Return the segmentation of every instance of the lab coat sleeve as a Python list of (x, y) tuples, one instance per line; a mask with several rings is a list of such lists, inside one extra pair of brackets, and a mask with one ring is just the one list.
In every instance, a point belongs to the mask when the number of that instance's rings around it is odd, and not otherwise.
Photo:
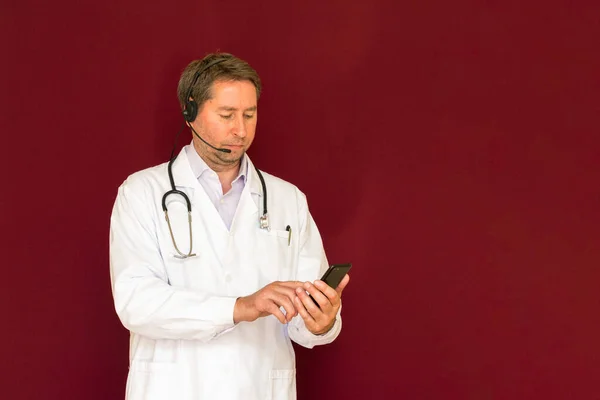
[[(328, 263), (323, 246), (321, 236), (313, 219), (309, 212), (305, 196), (301, 193), (298, 193), (300, 204), (300, 217), (299, 256), (297, 280), (313, 282), (321, 277), (328, 267)], [(288, 325), (288, 332), (289, 336), (293, 341), (302, 346), (308, 348), (312, 348), (317, 345), (323, 345), (333, 342), (340, 332), (342, 327), (341, 308), (340, 306), (334, 325), (326, 334), (320, 335), (314, 335), (307, 329), (301, 316), (297, 314)]]
[(236, 298), (214, 296), (197, 291), (169, 285), (166, 271), (161, 256), (156, 234), (155, 223), (156, 217), (152, 215), (152, 211), (143, 200), (145, 187), (137, 181), (132, 183), (126, 181), (119, 189), (111, 217), (110, 238), (110, 268), (113, 296), (116, 311), (123, 325), (132, 332), (156, 339), (188, 339), (208, 341), (233, 328), (233, 312)]

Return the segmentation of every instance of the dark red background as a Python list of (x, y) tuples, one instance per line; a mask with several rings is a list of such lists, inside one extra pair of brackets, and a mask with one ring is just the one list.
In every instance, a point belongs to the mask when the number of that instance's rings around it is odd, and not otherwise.
[(116, 318), (111, 300), (108, 263), (109, 216), (118, 185), (132, 172), (165, 161), (181, 120), (175, 93), (179, 72), (190, 61), (218, 48), (246, 59), (260, 72), (264, 85), (257, 138), (250, 154), (259, 167), (297, 184), (307, 195), (332, 262), (354, 262), (352, 282), (345, 293), (343, 333), (334, 344), (309, 351), (298, 349), (299, 399), (600, 399), (599, 203), (600, 9), (599, 2), (395, 1), (260, 2), (238, 1), (62, 1), (4, 0), (0, 3), (2, 175), (0, 206), (2, 255), (0, 399), (123, 399), (127, 365), (128, 334)]

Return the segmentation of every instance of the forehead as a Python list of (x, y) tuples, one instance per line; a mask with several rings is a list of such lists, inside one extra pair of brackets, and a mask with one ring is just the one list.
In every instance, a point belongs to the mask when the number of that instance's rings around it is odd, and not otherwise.
[(245, 108), (255, 107), (257, 102), (257, 95), (255, 86), (249, 80), (237, 81), (233, 81), (217, 80), (212, 85), (212, 94), (211, 99), (207, 102), (216, 107), (223, 107), (223, 106), (246, 109)]

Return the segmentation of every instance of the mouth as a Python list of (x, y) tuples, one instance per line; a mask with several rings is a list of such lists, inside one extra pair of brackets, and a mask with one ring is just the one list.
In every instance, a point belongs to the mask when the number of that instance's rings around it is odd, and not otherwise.
[(244, 146), (240, 144), (227, 144), (223, 145), (224, 148), (228, 148), (234, 150), (243, 149)]

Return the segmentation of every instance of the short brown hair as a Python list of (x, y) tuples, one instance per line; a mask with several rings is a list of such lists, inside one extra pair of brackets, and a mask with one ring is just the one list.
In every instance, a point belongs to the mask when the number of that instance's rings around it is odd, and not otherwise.
[(217, 60), (224, 59), (226, 60), (212, 66), (206, 70), (199, 76), (192, 89), (191, 96), (196, 102), (200, 111), (205, 101), (209, 100), (212, 96), (211, 88), (215, 81), (241, 81), (248, 80), (256, 87), (257, 100), (260, 95), (262, 86), (258, 74), (247, 62), (228, 53), (210, 53), (202, 59), (192, 61), (183, 71), (178, 84), (177, 93), (180, 105), (184, 110), (187, 95), (193, 82), (196, 73), (209, 64)]

